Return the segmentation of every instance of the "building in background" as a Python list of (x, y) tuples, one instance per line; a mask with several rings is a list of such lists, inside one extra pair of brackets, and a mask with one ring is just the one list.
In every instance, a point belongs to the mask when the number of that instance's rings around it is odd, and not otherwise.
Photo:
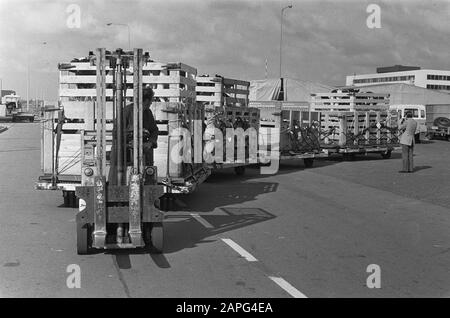
[(421, 69), (421, 67), (396, 65), (389, 67), (381, 67), (377, 68), (377, 72), (372, 74), (363, 74), (346, 76), (346, 86), (364, 86), (384, 84), (400, 83), (413, 85), (424, 88), (442, 91), (450, 93), (450, 71), (446, 70), (441, 70)]
[[(391, 83), (393, 84), (358, 85), (357, 88), (363, 91), (369, 91), (375, 93), (390, 94), (389, 101), (390, 105), (425, 105), (426, 109), (426, 122), (429, 127), (437, 117), (445, 117), (450, 118), (450, 94), (440, 91), (436, 91), (415, 86), (415, 85), (400, 83)], [(352, 88), (356, 88), (356, 85), (351, 87)]]
[(250, 82), (227, 78), (217, 75), (213, 76), (205, 75), (201, 75), (196, 78), (197, 82), (196, 93), (197, 102), (203, 103), (206, 107), (231, 106), (242, 106), (244, 107), (248, 106), (249, 100), (249, 90)]

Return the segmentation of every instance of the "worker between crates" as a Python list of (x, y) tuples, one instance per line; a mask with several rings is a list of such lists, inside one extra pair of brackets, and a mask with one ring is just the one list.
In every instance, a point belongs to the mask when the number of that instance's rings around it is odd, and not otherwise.
[[(158, 132), (159, 132), (157, 125), (150, 107), (152, 103), (154, 95), (153, 89), (149, 86), (144, 86), (142, 95), (143, 103), (143, 150), (145, 162), (145, 166), (149, 166), (153, 165), (153, 149), (157, 147)], [(132, 145), (133, 139), (133, 104), (128, 104), (124, 109), (124, 121), (127, 133), (127, 141)]]
[[(150, 109), (154, 95), (153, 88), (145, 86), (143, 90), (143, 147), (144, 160), (146, 166), (151, 166), (154, 164), (153, 155), (153, 149), (157, 148), (158, 128), (152, 112)], [(126, 129), (126, 138), (129, 149), (131, 149), (133, 142), (133, 128), (134, 104), (132, 103), (124, 107), (123, 112), (123, 122)], [(108, 179), (111, 184), (117, 184), (116, 175), (115, 171), (117, 167), (116, 158), (116, 150), (113, 144), (110, 157), (110, 167)], [(127, 151), (127, 161), (131, 161), (131, 153)], [(113, 135), (116, 133), (114, 128)]]
[(412, 118), (413, 116), (411, 112), (406, 113), (406, 118), (404, 118), (399, 126), (399, 131), (403, 133), (400, 138), (400, 143), (402, 147), (402, 152), (403, 170), (399, 171), (401, 173), (409, 173), (413, 172), (414, 167), (413, 166), (413, 153), (415, 140), (414, 139), (415, 133), (417, 126), (417, 122)]

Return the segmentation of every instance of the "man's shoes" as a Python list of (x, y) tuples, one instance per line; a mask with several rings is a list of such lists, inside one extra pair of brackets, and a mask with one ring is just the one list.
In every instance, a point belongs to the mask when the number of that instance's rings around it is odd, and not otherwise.
[(408, 171), (407, 171), (402, 170), (397, 172), (401, 173), (409, 173), (409, 171)]

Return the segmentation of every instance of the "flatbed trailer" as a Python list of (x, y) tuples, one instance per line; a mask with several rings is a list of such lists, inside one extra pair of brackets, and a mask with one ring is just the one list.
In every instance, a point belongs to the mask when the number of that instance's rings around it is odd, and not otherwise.
[(353, 159), (356, 154), (360, 154), (379, 153), (383, 158), (387, 159), (391, 157), (391, 152), (399, 148), (399, 141), (398, 122), (400, 118), (397, 110), (389, 110), (389, 94), (377, 94), (365, 92), (359, 92), (359, 90), (350, 90), (348, 91), (339, 91), (328, 93), (311, 94), (312, 97), (310, 106), (311, 110), (319, 112), (320, 136), (320, 141), (322, 148), (328, 150), (329, 155), (338, 154), (343, 155), (345, 159)]

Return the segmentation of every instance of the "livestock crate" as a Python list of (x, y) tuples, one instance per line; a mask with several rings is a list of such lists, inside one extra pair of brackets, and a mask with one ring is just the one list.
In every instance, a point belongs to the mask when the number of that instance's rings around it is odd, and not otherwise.
[(248, 101), (250, 82), (235, 79), (225, 78), (219, 75), (214, 76), (204, 75), (196, 77), (197, 83), (196, 90), (197, 102), (205, 105), (206, 109), (213, 109), (219, 106), (235, 106), (244, 107), (248, 106), (249, 100)]
[(320, 117), (321, 139), (321, 143), (324, 148), (333, 148), (340, 149), (340, 152), (367, 152), (373, 150), (388, 150), (398, 146), (399, 144), (398, 121), (399, 119), (397, 111), (378, 110), (380, 111), (361, 111), (321, 112)]
[(311, 94), (311, 110), (316, 111), (349, 111), (378, 110), (389, 110), (389, 94), (378, 94), (367, 92), (349, 91), (347, 92), (319, 93), (315, 94)]
[[(205, 145), (205, 161), (210, 163), (212, 167), (216, 169), (243, 166), (257, 162), (258, 138), (260, 115), (259, 109), (248, 107), (226, 107), (220, 107), (210, 108), (205, 111), (206, 116)], [(216, 153), (217, 143), (221, 143), (222, 157)], [(239, 133), (238, 128), (242, 128), (243, 138), (241, 141), (235, 133)], [(227, 129), (233, 129), (233, 137), (230, 137), (227, 133)], [(222, 138), (216, 135), (218, 133), (213, 129), (219, 129)], [(232, 151), (234, 153), (227, 153)]]
[[(59, 105), (53, 109), (45, 111), (41, 129), (41, 168), (43, 176), (47, 180), (49, 176), (56, 176), (62, 186), (57, 187), (67, 190), (73, 191), (76, 184), (81, 182), (81, 147), (83, 140), (81, 136), (83, 131), (95, 131), (96, 127), (95, 110), (96, 88), (96, 66), (91, 63), (91, 57), (75, 59), (68, 63), (62, 63), (58, 65), (59, 73)], [(149, 62), (143, 66), (143, 83), (151, 85), (154, 91), (154, 105), (168, 105), (174, 103), (185, 109), (181, 116), (188, 118), (191, 111), (196, 112), (201, 107), (196, 105), (196, 69), (182, 63), (165, 63)], [(109, 154), (112, 145), (107, 140), (112, 140), (113, 118), (113, 77), (108, 73), (112, 70), (107, 64), (106, 69), (106, 132), (107, 143), (106, 150)], [(133, 101), (133, 67), (127, 68), (125, 97), (128, 103)], [(158, 168), (158, 175), (167, 177), (167, 163), (162, 168)], [(161, 150), (167, 143), (167, 136), (161, 135)], [(165, 129), (161, 121), (158, 125), (163, 134)], [(175, 170), (170, 170), (169, 176), (176, 176)], [(178, 176), (182, 176), (185, 169), (180, 168)], [(157, 106), (163, 108), (167, 106)]]
[[(205, 168), (202, 158), (197, 155), (202, 154), (203, 146), (203, 122), (205, 114), (203, 106), (194, 104), (172, 103), (154, 102), (150, 107), (155, 118), (159, 131), (158, 142), (158, 146), (154, 151), (154, 162), (158, 169), (158, 177), (169, 179), (175, 183), (183, 183), (185, 179), (194, 175), (200, 170)], [(183, 157), (184, 161), (178, 162), (176, 159), (177, 154)], [(180, 129), (179, 134), (174, 130)], [(186, 140), (181, 139), (186, 137)]]
[(318, 130), (316, 123), (319, 119), (319, 113), (309, 111), (309, 104), (302, 102), (268, 101), (270, 102), (251, 102), (250, 106), (259, 108), (261, 112), (260, 117), (261, 136), (260, 145), (266, 144), (270, 144), (270, 129), (274, 128), (279, 129), (279, 148), (282, 155), (296, 154), (321, 153)]

